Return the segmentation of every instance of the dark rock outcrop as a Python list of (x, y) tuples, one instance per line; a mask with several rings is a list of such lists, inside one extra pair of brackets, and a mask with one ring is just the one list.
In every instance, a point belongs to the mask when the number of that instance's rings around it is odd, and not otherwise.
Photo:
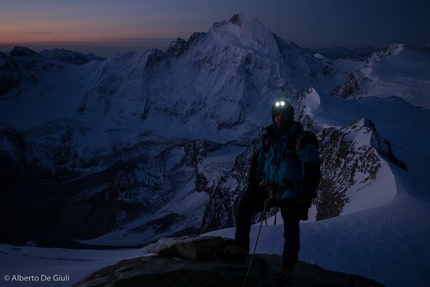
[[(251, 256), (241, 261), (209, 260), (198, 260), (205, 258), (211, 258), (222, 245), (228, 244), (229, 240), (218, 237), (196, 237), (198, 238), (163, 239), (157, 244), (150, 246), (144, 250), (158, 250), (158, 256), (150, 256), (124, 260), (93, 273), (74, 286), (76, 287), (101, 286), (155, 286), (159, 287), (166, 286), (184, 286), (188, 287), (197, 286), (273, 286), (275, 276), (279, 270), (281, 261), (281, 255), (274, 255), (256, 254), (251, 260)], [(303, 262), (298, 262), (289, 286), (384, 286), (362, 276), (345, 274), (326, 270), (320, 267)], [(160, 255), (167, 252), (169, 257)], [(183, 257), (197, 258), (195, 260)], [(249, 266), (251, 267), (247, 276)]]

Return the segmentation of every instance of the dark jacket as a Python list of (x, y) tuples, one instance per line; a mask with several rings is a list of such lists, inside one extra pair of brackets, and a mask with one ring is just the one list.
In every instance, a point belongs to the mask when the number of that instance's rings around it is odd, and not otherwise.
[(318, 186), (320, 178), (320, 161), (316, 137), (312, 134), (315, 138), (316, 144), (305, 137), (310, 133), (304, 132), (300, 123), (296, 122), (288, 130), (281, 133), (277, 131), (274, 125), (267, 126), (265, 133), (259, 142), (252, 159), (250, 177), (250, 185), (259, 186), (262, 180), (277, 187), (280, 193), (277, 198), (280, 200), (292, 198), (298, 199), (310, 206), (311, 199), (316, 196), (316, 190)]

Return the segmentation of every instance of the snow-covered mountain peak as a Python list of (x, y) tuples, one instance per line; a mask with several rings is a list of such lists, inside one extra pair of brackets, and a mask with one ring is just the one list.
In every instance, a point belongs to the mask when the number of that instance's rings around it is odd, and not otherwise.
[(404, 44), (401, 44), (393, 43), (376, 52), (372, 53), (369, 57), (367, 61), (369, 66), (374, 61), (379, 61), (384, 58), (390, 56), (399, 54), (400, 52), (404, 50)]
[(189, 45), (188, 42), (183, 39), (179, 38), (178, 39), (172, 42), (171, 43), (168, 47), (167, 52), (168, 53), (176, 57), (178, 57), (184, 53), (188, 48)]
[(10, 53), (10, 56), (13, 57), (42, 57), (38, 53), (28, 48), (20, 46), (16, 46)]
[(83, 53), (68, 50), (56, 48), (57, 49), (49, 50), (44, 50), (39, 53), (41, 55), (45, 57), (45, 58), (57, 60), (67, 63), (72, 64), (76, 64), (78, 65), (85, 64), (91, 61), (96, 60), (101, 61), (105, 59), (103, 58), (91, 53), (86, 55), (82, 54)]
[(229, 21), (232, 25), (237, 26), (241, 29), (242, 33), (253, 33), (247, 35), (252, 36), (257, 36), (257, 35), (261, 37), (261, 35), (263, 31), (270, 34), (271, 33), (256, 17), (251, 14), (247, 13), (241, 13), (239, 14), (234, 14), (228, 21), (228, 22), (224, 21), (223, 23), (227, 24)]
[(318, 93), (315, 89), (315, 88), (312, 87), (300, 96), (300, 107), (298, 108), (299, 114), (299, 119), (303, 116), (307, 116), (311, 117), (313, 116), (312, 111), (313, 109), (317, 109), (320, 105), (321, 101), (321, 99)]
[(381, 139), (377, 131), (374, 123), (370, 119), (366, 118), (362, 118), (357, 120), (342, 130), (348, 140), (353, 143), (360, 149), (359, 146), (365, 146), (374, 147), (376, 150), (378, 147), (376, 143)]
[(389, 140), (381, 136), (376, 127), (375, 123), (371, 119), (363, 117), (357, 120), (346, 127), (342, 129), (342, 133), (347, 137), (345, 138), (356, 146), (356, 150), (360, 150), (364, 148), (372, 148), (379, 153), (380, 156), (384, 157), (386, 161), (388, 161), (397, 166), (407, 171), (408, 169), (405, 163), (403, 162), (394, 155)]
[[(302, 91), (308, 89), (311, 81), (319, 78), (322, 73), (317, 59), (305, 53), (295, 45), (286, 43), (275, 36), (251, 15), (247, 14), (234, 15), (231, 21), (216, 22), (208, 33), (193, 33), (188, 41), (181, 39), (172, 42), (165, 53), (158, 50), (151, 50), (141, 53), (118, 55), (92, 67), (99, 70), (100, 74), (91, 85), (82, 100), (78, 109), (81, 114), (126, 118), (131, 116), (145, 120), (144, 128), (150, 128), (152, 132), (172, 134), (195, 137), (195, 133), (189, 131), (191, 125), (200, 137), (213, 139), (221, 132), (226, 134), (224, 139), (228, 141), (237, 138), (236, 131), (229, 128), (241, 126), (251, 130), (261, 125), (272, 100), (281, 97), (296, 101), (295, 96)], [(135, 102), (129, 105), (123, 98), (124, 94)], [(136, 92), (131, 94), (124, 91), (120, 86)], [(165, 127), (162, 131), (157, 127), (161, 124)], [(121, 68), (121, 73), (116, 72)], [(163, 114), (161, 122), (159, 118)]]
[(277, 37), (252, 15), (247, 13), (242, 13), (240, 14), (236, 14), (229, 20), (215, 23), (207, 33), (214, 40), (240, 47), (246, 50), (251, 50), (259, 53), (263, 52), (267, 55), (274, 54), (274, 56), (280, 54)]
[(349, 130), (356, 132), (357, 131), (363, 129), (363, 128), (369, 132), (376, 132), (376, 128), (374, 124), (370, 119), (366, 118), (363, 118), (359, 119), (352, 124), (350, 126), (346, 132)]
[(240, 35), (243, 33), (255, 32), (256, 33), (268, 30), (261, 22), (259, 22), (257, 18), (252, 15), (248, 13), (241, 13), (239, 14), (235, 14), (227, 21), (225, 20), (214, 24), (210, 31), (216, 30), (220, 28), (226, 30), (234, 31)]

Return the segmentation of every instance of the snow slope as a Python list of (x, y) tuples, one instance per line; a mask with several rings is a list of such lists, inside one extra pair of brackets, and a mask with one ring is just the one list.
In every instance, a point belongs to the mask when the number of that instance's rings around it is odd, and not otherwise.
[(47, 249), (35, 247), (18, 247), (7, 245), (0, 245), (0, 286), (48, 286), (46, 287), (69, 286), (78, 282), (87, 275), (106, 266), (114, 264), (121, 260), (138, 257), (141, 251), (135, 249), (110, 251), (92, 250)]

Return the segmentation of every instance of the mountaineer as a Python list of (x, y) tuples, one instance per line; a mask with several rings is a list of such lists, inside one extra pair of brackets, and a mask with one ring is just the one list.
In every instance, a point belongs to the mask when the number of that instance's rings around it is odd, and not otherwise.
[(288, 102), (282, 100), (275, 103), (271, 109), (272, 124), (266, 128), (253, 153), (250, 167), (248, 187), (240, 200), (236, 214), (236, 223), (235, 244), (224, 251), (226, 257), (240, 257), (245, 258), (249, 253), (250, 236), (249, 236), (252, 217), (262, 211), (275, 206), (280, 209), (284, 224), (284, 246), (281, 272), (276, 276), (276, 284), (281, 286), (287, 283), (298, 260), (298, 254), (300, 247), (300, 232), (299, 221), (308, 219), (308, 209), (310, 208), (312, 199), (316, 196), (320, 178), (320, 160), (318, 150), (318, 141), (313, 133), (304, 131), (302, 125), (294, 120), (294, 109)]

